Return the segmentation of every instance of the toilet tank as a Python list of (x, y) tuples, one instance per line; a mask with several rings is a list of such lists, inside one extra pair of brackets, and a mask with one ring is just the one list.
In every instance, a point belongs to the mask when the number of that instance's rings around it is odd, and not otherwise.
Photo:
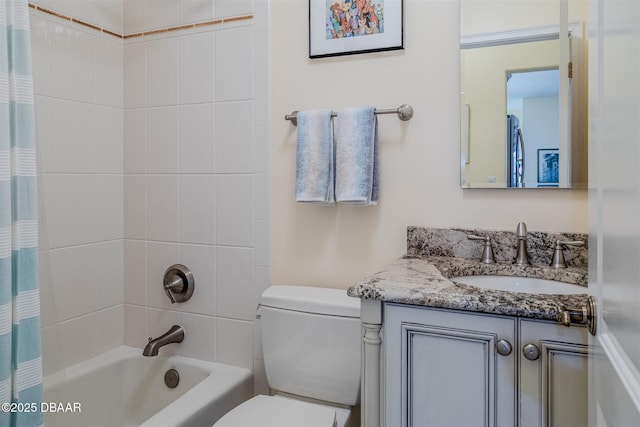
[(272, 286), (263, 293), (261, 301), (261, 323), (264, 361), (268, 383), (272, 389), (299, 396), (352, 406), (359, 404), (361, 352), (360, 299), (347, 296), (346, 291), (326, 288), (291, 286)]

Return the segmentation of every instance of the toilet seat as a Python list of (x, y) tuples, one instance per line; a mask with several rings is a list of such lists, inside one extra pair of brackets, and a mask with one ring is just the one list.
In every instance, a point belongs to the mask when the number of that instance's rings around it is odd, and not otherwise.
[(336, 423), (336, 413), (334, 408), (275, 396), (258, 395), (236, 407), (221, 418), (213, 427), (334, 427)]

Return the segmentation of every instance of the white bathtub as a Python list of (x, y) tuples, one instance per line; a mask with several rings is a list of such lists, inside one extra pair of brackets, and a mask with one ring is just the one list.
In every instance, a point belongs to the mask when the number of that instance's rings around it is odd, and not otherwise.
[[(187, 427), (209, 427), (231, 409), (251, 397), (253, 392), (252, 373), (246, 369), (176, 356), (143, 357), (140, 349), (123, 346), (114, 350), (55, 374), (45, 377), (43, 406), (47, 427), (128, 427), (133, 426), (156, 427), (172, 426)], [(164, 384), (165, 371), (176, 368), (180, 377), (179, 385), (172, 390)]]

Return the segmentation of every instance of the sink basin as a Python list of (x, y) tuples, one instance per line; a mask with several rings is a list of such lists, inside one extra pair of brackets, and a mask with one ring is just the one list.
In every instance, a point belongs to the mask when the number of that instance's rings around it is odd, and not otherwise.
[(587, 288), (582, 286), (547, 279), (507, 276), (484, 275), (486, 276), (463, 276), (451, 278), (449, 280), (485, 289), (515, 292), (539, 294), (560, 294), (564, 295), (575, 294), (582, 294), (587, 293)]

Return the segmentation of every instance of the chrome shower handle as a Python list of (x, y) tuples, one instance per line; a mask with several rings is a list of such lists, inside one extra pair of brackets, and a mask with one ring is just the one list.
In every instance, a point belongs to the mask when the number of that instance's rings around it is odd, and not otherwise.
[(177, 302), (179, 303), (184, 302), (190, 299), (194, 291), (195, 282), (194, 280), (193, 273), (185, 266), (181, 264), (174, 264), (167, 269), (164, 276), (163, 286), (164, 290), (172, 304)]

